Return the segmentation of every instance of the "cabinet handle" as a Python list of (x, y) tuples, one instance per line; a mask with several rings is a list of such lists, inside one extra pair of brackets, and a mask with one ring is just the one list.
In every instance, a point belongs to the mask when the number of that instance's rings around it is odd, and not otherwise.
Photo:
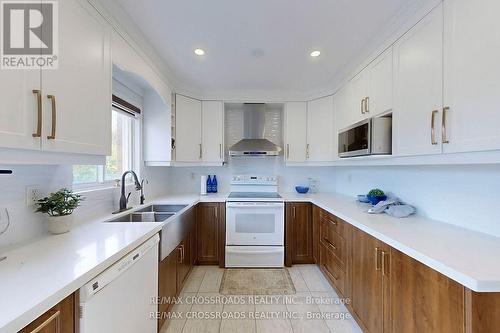
[(202, 157), (202, 145), (200, 142), (199, 147), (199, 158), (201, 161)]
[(435, 119), (436, 113), (437, 115), (439, 111), (437, 110), (433, 110), (431, 114), (431, 144), (433, 145), (437, 145), (437, 143), (435, 135)]
[(216, 207), (214, 211), (216, 221), (217, 219), (218, 221), (218, 208)]
[(370, 112), (369, 103), (369, 97), (366, 97), (365, 100), (365, 112), (368, 113)]
[(288, 143), (287, 145), (287, 159), (291, 158), (290, 157), (290, 147)]
[(333, 248), (333, 250), (337, 250), (337, 247), (329, 240), (325, 237), (323, 237), (323, 239), (329, 246)]
[(220, 159), (222, 159), (223, 158), (222, 153), (222, 144), (219, 144)]
[(386, 276), (386, 259), (385, 259), (387, 252), (383, 251), (381, 252), (382, 256), (381, 254), (382, 271), (383, 276)]
[(293, 210), (293, 218), (295, 221), (296, 217), (296, 208), (294, 205)]
[(362, 99), (360, 105), (361, 114), (365, 114), (364, 107), (364, 101), (366, 100)]
[(48, 325), (53, 321), (56, 320), (56, 332), (60, 333), (59, 332), (59, 326), (60, 310), (58, 310), (43, 322), (40, 325), (30, 332), (31, 333), (36, 333), (40, 332)]
[(445, 107), (443, 108), (442, 123), (442, 143), (447, 144), (449, 144), (449, 140), (447, 139), (446, 126), (446, 118), (447, 114), (450, 109), (449, 107)]
[(37, 101), (37, 127), (36, 132), (31, 135), (36, 138), (37, 138), (41, 137), (42, 125), (42, 97), (41, 90), (35, 90), (31, 91), (36, 95)]
[(381, 268), (379, 262), (380, 262), (379, 259), (379, 255), (380, 249), (377, 247), (376, 247), (374, 252), (375, 260), (375, 270), (377, 271), (381, 270)]
[(306, 158), (309, 159), (310, 155), (309, 150), (310, 146), (308, 143), (306, 146)]
[(179, 251), (180, 259), (179, 257), (178, 262), (180, 265), (183, 261), (182, 245), (178, 245), (180, 246), (177, 248)]
[(51, 135), (47, 136), (47, 139), (51, 140), (56, 138), (56, 128), (57, 120), (56, 115), (57, 117), (56, 106), (56, 99), (55, 95), (47, 95), (47, 98), (51, 100), (52, 112), (52, 120)]
[(322, 219), (329, 223), (334, 224), (332, 225), (337, 226), (338, 223), (336, 221), (329, 219), (325, 217), (322, 218)]

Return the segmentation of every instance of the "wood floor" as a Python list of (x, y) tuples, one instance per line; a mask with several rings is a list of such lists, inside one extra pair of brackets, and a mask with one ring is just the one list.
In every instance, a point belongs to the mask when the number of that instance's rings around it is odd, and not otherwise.
[[(181, 300), (183, 304), (176, 304), (170, 312), (179, 318), (169, 320), (169, 324), (161, 332), (189, 333), (210, 332), (228, 332), (297, 333), (302, 332), (313, 333), (361, 333), (360, 328), (351, 317), (347, 309), (340, 302), (337, 295), (318, 268), (314, 265), (296, 265), (288, 269), (297, 291), (296, 295), (250, 296), (225, 296), (218, 294), (224, 270), (215, 266), (195, 266), (181, 293)], [(192, 317), (219, 316), (219, 318), (201, 319)], [(240, 302), (244, 300), (245, 304), (227, 304)], [(226, 316), (239, 317), (238, 319), (227, 318)], [(220, 301), (216, 301), (218, 295)], [(213, 302), (217, 304), (207, 304)]]

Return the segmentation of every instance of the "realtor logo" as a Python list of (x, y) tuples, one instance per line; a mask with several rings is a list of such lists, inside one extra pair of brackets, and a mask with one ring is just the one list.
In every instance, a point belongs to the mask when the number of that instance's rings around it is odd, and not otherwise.
[(40, 1), (10, 0), (10, 1), (0, 1), (1, 7), (1, 40), (0, 69), (56, 69), (58, 65), (58, 5), (57, 1), (49, 0)]

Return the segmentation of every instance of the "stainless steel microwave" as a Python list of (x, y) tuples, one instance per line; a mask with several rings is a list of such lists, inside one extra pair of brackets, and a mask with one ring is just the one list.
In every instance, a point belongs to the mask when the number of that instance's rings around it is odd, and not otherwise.
[(370, 155), (390, 155), (392, 152), (392, 117), (376, 117), (364, 120), (349, 127), (343, 130), (339, 131), (338, 146), (338, 153), (341, 158)]

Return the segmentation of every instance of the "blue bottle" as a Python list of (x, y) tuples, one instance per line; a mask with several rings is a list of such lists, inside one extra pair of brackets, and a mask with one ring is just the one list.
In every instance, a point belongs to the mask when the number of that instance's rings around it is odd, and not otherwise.
[(212, 180), (210, 175), (209, 174), (207, 179), (206, 186), (206, 192), (208, 193), (212, 193)]
[(212, 193), (217, 193), (218, 191), (218, 187), (216, 175), (213, 176), (212, 185)]

